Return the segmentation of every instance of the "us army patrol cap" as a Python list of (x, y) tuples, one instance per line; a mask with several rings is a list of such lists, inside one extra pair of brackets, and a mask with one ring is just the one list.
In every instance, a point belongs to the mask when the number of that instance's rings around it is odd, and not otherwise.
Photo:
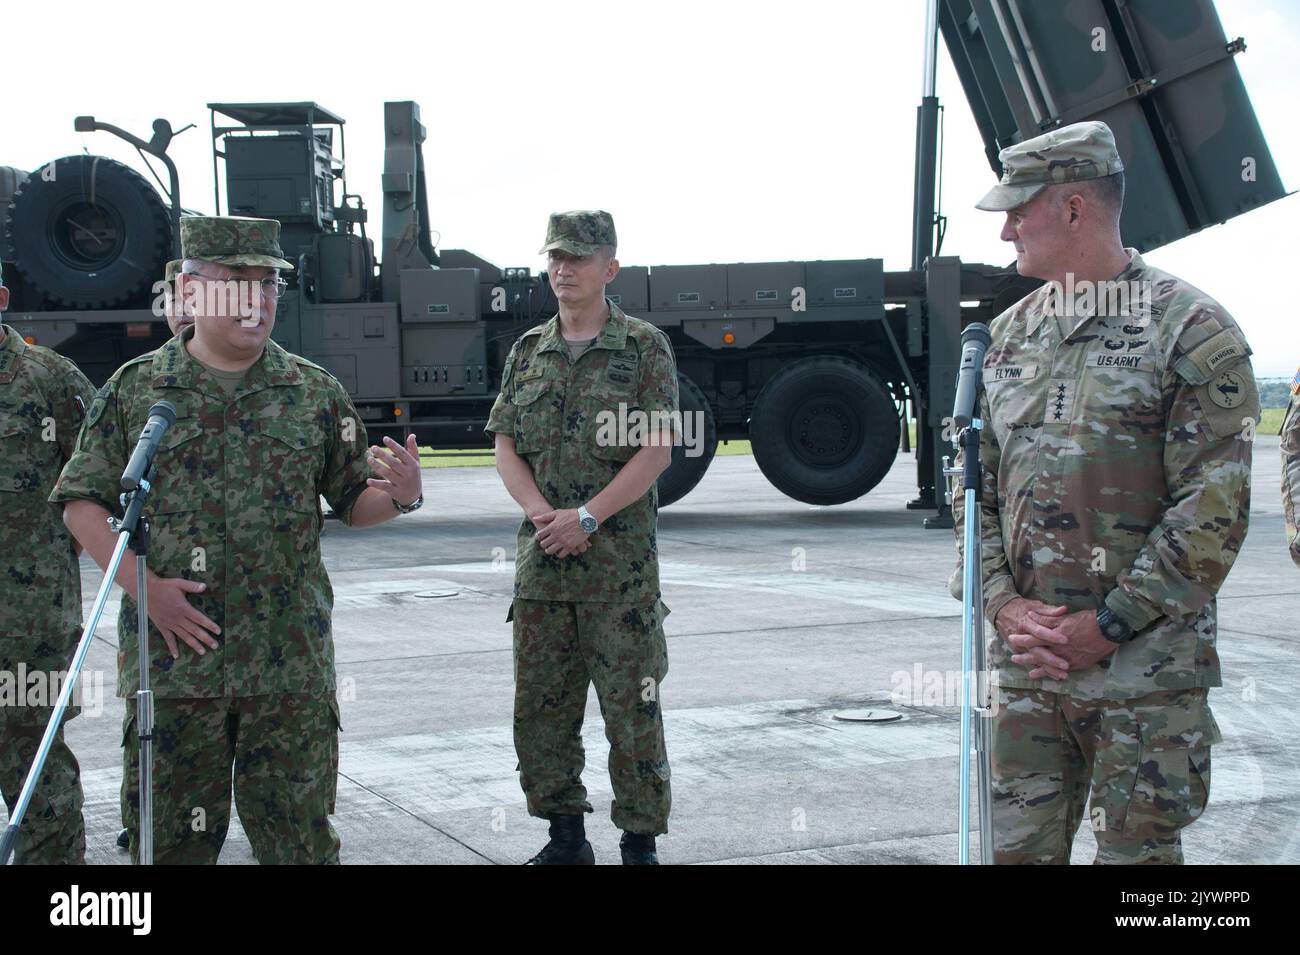
[(1123, 171), (1124, 167), (1117, 151), (1112, 131), (1103, 121), (1089, 121), (1065, 126), (1002, 149), (999, 154), (1003, 169), (1002, 179), (975, 206), (979, 210), (1002, 212), (1021, 207), (1049, 185), (1104, 177)]
[(258, 266), (294, 269), (293, 264), (283, 258), (283, 252), (278, 241), (280, 223), (272, 219), (229, 217), (188, 217), (181, 219), (180, 227), (181, 235), (182, 259), (200, 259), (228, 266)]
[(581, 256), (593, 254), (603, 245), (618, 246), (613, 217), (607, 212), (600, 210), (580, 210), (560, 213), (554, 213), (550, 216), (545, 244), (539, 252), (543, 254), (557, 249)]

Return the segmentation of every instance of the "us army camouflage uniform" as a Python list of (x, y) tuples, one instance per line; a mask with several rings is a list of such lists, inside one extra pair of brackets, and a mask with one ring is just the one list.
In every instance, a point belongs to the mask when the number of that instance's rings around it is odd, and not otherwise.
[[(983, 563), (985, 614), (989, 623), (1018, 595), (1079, 611), (1108, 606), (1139, 633), (1109, 657), (1060, 681), (1030, 679), (998, 635), (991, 640), (989, 661), (1001, 690), (994, 739), (995, 817), (998, 862), (1066, 862), (1089, 785), (1098, 862), (1181, 862), (1180, 830), (1199, 816), (1209, 795), (1210, 745), (1221, 739), (1206, 698), (1206, 688), (1220, 685), (1215, 595), (1237, 556), (1247, 530), (1251, 448), (1260, 409), (1246, 341), (1232, 319), (1214, 300), (1129, 251), (1133, 261), (1116, 281), (1133, 282), (1150, 295), (1119, 314), (1068, 314), (1049, 283), (995, 319), (983, 373)], [(956, 573), (951, 588), (960, 597), (961, 577)]]
[[(50, 500), (89, 499), (117, 514), (120, 476), (153, 402), (166, 399), (176, 406), (178, 416), (159, 447), (148, 513), (153, 517), (148, 566), (161, 577), (184, 577), (207, 586), (187, 599), (221, 628), (218, 648), (200, 656), (183, 644), (175, 661), (155, 627), (150, 625), (151, 679), (155, 697), (155, 863), (215, 863), (228, 828), (232, 772), (239, 816), (259, 863), (337, 863), (340, 843), (328, 818), (334, 807), (339, 725), (331, 628), (332, 590), (320, 557), (321, 494), (346, 524), (368, 478), (366, 429), (345, 390), (327, 371), (270, 341), (232, 393), (185, 348), (196, 333), (191, 325), (156, 351), (122, 366), (94, 399), (79, 443)], [(276, 264), (278, 222), (235, 220), (182, 220), (184, 257), (244, 264)], [(138, 854), (138, 746), (133, 695), (138, 687), (135, 602), (124, 594), (119, 617), (118, 696), (128, 697), (124, 729), (123, 813)], [(263, 238), (250, 241), (247, 230), (256, 227)]]
[[(531, 816), (593, 812), (580, 777), (586, 760), (580, 738), (589, 683), (595, 684), (610, 746), (609, 767), (614, 796), (610, 817), (621, 830), (650, 834), (666, 833), (671, 799), (670, 776), (662, 725), (660, 689), (669, 668), (662, 622), (669, 611), (660, 598), (656, 540), (657, 490), (653, 484), (643, 497), (607, 519), (592, 536), (589, 550), (562, 559), (547, 555), (535, 540), (536, 527), (525, 517), (518, 532), (514, 599), (508, 619), (513, 619), (516, 681), (514, 732), (522, 783)], [(610, 482), (639, 447), (598, 440), (598, 413), (620, 409), (670, 413), (678, 408), (676, 369), (670, 343), (661, 331), (610, 303), (610, 319), (592, 345), (573, 362), (560, 333), (558, 316), (524, 334), (514, 346), (504, 367), (502, 387), (485, 430), (514, 437), (516, 452), (528, 462), (540, 492), (556, 510), (585, 505)]]
[[(51, 687), (51, 676), (66, 673), (79, 636), (82, 616), (79, 567), (72, 538), (62, 523), (61, 509), (48, 505), (45, 498), (73, 449), (93, 388), (74, 363), (43, 347), (28, 345), (16, 330), (6, 324), (0, 348), (0, 565), (0, 739), (0, 787), (11, 814), (53, 710), (53, 692), (63, 684), (60, 677), (38, 706), (27, 693), (36, 687), (29, 677), (40, 672), (45, 687)], [(17, 863), (78, 864), (84, 862), (83, 796), (77, 760), (65, 742), (62, 726), (49, 752), (41, 778), (25, 813), (14, 857)], [(70, 706), (63, 723), (77, 715), (79, 708)]]
[(1287, 536), (1291, 555), (1295, 563), (1300, 567), (1300, 369), (1292, 380), (1291, 397), (1288, 410), (1281, 430), (1282, 480), (1282, 495)]

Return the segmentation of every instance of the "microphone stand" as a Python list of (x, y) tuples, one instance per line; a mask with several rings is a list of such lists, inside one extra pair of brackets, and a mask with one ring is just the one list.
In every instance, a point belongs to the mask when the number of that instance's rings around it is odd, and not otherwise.
[(138, 695), (137, 721), (140, 735), (140, 864), (152, 864), (153, 833), (152, 820), (152, 749), (153, 705), (148, 680), (146, 559), (149, 523), (142, 513), (156, 471), (151, 463), (146, 478), (133, 490), (122, 494), (121, 501), (125, 511), (123, 519), (108, 518), (109, 525), (119, 536), (106, 569), (88, 622), (84, 628), (52, 714), (5, 831), (0, 838), (0, 864), (8, 864), (15, 847), (21, 824), (64, 716), (127, 547), (133, 545), (136, 554), (141, 691)]
[[(945, 458), (944, 475), (961, 476), (964, 499), (964, 526), (962, 688), (960, 732), (959, 807), (959, 865), (969, 864), (971, 834), (970, 817), (970, 760), (973, 714), (980, 717), (973, 727), (977, 762), (980, 850), (980, 862), (985, 865), (993, 865), (991, 738), (991, 686), (987, 669), (983, 603), (981, 518), (980, 511), (981, 489), (980, 439), (984, 421), (973, 416), (969, 425), (959, 433), (958, 442), (963, 451), (963, 467), (949, 467), (949, 458)], [(974, 697), (972, 693), (972, 675), (976, 682)]]

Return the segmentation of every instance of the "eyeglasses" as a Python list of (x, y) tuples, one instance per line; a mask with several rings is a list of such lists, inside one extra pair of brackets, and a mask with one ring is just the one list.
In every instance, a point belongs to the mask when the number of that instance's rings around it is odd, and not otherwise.
[(215, 281), (242, 281), (255, 282), (260, 285), (264, 294), (277, 296), (283, 293), (288, 286), (287, 280), (277, 277), (269, 277), (261, 279), (246, 279), (235, 277), (220, 278), (196, 271), (189, 271), (181, 273)]

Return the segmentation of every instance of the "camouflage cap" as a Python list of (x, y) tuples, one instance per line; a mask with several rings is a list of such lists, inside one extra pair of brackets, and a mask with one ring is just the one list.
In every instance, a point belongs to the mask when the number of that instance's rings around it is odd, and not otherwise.
[(181, 219), (180, 227), (181, 235), (182, 259), (200, 259), (228, 266), (259, 266), (293, 269), (293, 264), (285, 259), (278, 241), (280, 223), (272, 219), (229, 217), (189, 217)]
[(176, 275), (180, 272), (183, 260), (178, 259), (176, 260), (171, 260), (166, 264), (165, 269), (164, 280), (170, 282), (174, 280)]
[(557, 249), (581, 256), (592, 254), (604, 245), (617, 246), (617, 238), (612, 217), (609, 213), (599, 210), (581, 210), (552, 214), (549, 220), (546, 241), (539, 253), (545, 253)]
[(1105, 177), (1124, 170), (1111, 129), (1104, 122), (1090, 121), (1065, 126), (1002, 149), (998, 156), (1004, 168), (1002, 178), (976, 205), (977, 209), (1002, 212), (1023, 206), (1048, 185)]

